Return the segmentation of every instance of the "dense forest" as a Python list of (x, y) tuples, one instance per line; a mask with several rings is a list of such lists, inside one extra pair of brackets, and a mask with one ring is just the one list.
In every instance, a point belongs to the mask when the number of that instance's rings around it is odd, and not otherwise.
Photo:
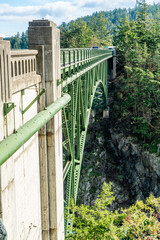
[[(113, 38), (116, 34), (117, 29), (120, 21), (126, 17), (130, 21), (137, 20), (137, 12), (140, 7), (137, 3), (134, 8), (130, 9), (125, 9), (127, 8), (121, 9), (121, 8), (110, 11), (104, 11), (93, 13), (92, 15), (79, 18), (77, 20), (71, 21), (68, 23), (63, 22), (59, 27), (61, 32), (61, 47), (81, 47), (104, 46), (113, 45)], [(18, 32), (16, 35), (6, 39), (10, 40), (12, 49), (24, 49), (28, 48), (28, 31), (24, 32), (20, 35)], [(159, 14), (160, 4), (154, 4), (148, 6), (147, 11), (146, 11), (149, 19), (159, 19)]]
[[(113, 38), (116, 34), (117, 29), (120, 21), (126, 17), (128, 21), (132, 21), (137, 19), (137, 13), (140, 8), (138, 1), (136, 5), (133, 9), (115, 9), (111, 11), (103, 11), (94, 13), (90, 16), (86, 16), (78, 19), (76, 21), (72, 21), (67, 24), (65, 22), (61, 24), (60, 28), (61, 32), (61, 47), (81, 47), (104, 46), (113, 45)], [(146, 11), (147, 15), (149, 19), (155, 19), (159, 18), (159, 12), (160, 4), (155, 4), (153, 5), (149, 5)]]
[[(160, 83), (159, 79), (160, 73), (160, 38), (159, 34), (160, 28), (160, 21), (159, 17), (155, 18), (150, 18), (150, 14), (147, 12), (148, 7), (144, 0), (138, 1), (139, 5), (136, 16), (136, 20), (129, 21), (127, 17), (120, 21), (115, 34), (113, 38), (114, 44), (117, 48), (118, 58), (118, 64), (117, 64), (119, 75), (117, 79), (116, 92), (116, 96), (118, 103), (118, 107), (112, 109), (118, 122), (120, 121), (124, 129), (129, 132), (129, 134), (140, 140), (144, 148), (153, 152), (157, 152), (157, 145), (160, 140)], [(118, 80), (120, 84), (118, 89)]]
[(28, 49), (28, 31), (24, 32), (26, 33), (22, 32), (21, 36), (20, 33), (18, 33), (14, 36), (7, 38), (4, 39), (6, 40), (10, 40), (11, 45), (11, 49)]

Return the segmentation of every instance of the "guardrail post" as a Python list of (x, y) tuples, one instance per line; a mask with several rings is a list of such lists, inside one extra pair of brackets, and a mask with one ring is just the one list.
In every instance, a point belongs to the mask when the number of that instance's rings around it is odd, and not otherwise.
[[(64, 220), (63, 177), (62, 154), (62, 120), (61, 111), (55, 115), (55, 116), (40, 133), (40, 154), (41, 176), (41, 193), (42, 215), (42, 226), (43, 240), (64, 240)], [(43, 66), (44, 72), (39, 74), (43, 74), (43, 80), (42, 84), (46, 89), (46, 97), (45, 102), (46, 106), (52, 103), (61, 96), (61, 85), (57, 86), (57, 80), (60, 79), (60, 34), (59, 30), (56, 25), (52, 21), (44, 20), (35, 20), (29, 23), (29, 49), (37, 49), (37, 47), (43, 46), (44, 51), (41, 51), (41, 55), (38, 62)], [(44, 103), (41, 103), (41, 108), (44, 107)]]

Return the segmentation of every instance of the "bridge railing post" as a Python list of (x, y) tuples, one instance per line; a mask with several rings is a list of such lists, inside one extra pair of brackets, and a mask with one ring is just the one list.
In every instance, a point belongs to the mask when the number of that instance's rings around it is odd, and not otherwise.
[[(41, 183), (41, 194), (42, 216), (42, 226), (43, 240), (64, 240), (64, 209), (63, 186), (63, 177), (62, 154), (62, 120), (61, 111), (55, 115), (55, 117), (47, 124), (46, 128), (43, 128), (39, 134), (40, 150), (40, 161)], [(40, 108), (44, 108), (44, 101), (47, 106), (53, 102), (61, 96), (61, 85), (57, 86), (57, 80), (60, 79), (60, 34), (59, 30), (56, 25), (52, 22), (47, 20), (36, 20), (29, 23), (29, 48), (34, 49), (41, 48), (41, 53), (38, 57), (38, 63), (43, 67), (39, 68), (39, 74), (41, 74), (43, 79), (42, 84), (46, 89), (46, 96), (44, 100), (41, 104)], [(40, 73), (41, 69), (44, 71)]]

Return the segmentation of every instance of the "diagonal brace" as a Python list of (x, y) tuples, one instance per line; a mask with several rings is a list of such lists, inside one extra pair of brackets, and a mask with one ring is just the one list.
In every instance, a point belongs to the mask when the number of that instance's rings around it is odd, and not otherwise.
[(4, 116), (6, 116), (12, 109), (16, 107), (15, 103), (11, 102), (7, 103), (4, 103), (4, 107), (3, 112), (4, 110)]
[(32, 101), (23, 111), (22, 109), (22, 114), (23, 114), (36, 102), (41, 96), (42, 95), (45, 93), (46, 89), (43, 89)]

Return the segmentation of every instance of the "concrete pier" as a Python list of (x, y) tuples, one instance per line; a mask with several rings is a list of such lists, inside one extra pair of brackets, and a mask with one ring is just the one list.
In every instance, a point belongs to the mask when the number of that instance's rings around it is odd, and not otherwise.
[[(64, 239), (64, 214), (63, 191), (63, 182), (62, 149), (62, 122), (61, 111), (56, 114), (54, 118), (48, 123), (46, 128), (40, 131), (39, 135), (40, 141), (40, 151), (41, 173), (41, 183), (44, 179), (46, 185), (41, 185), (41, 191), (42, 221), (42, 225), (43, 239), (46, 240), (50, 239), (53, 240), (57, 239), (58, 240)], [(43, 78), (42, 86), (46, 88), (47, 93), (46, 98), (39, 107), (40, 109), (44, 107), (44, 103), (47, 106), (56, 100), (61, 96), (61, 85), (57, 86), (57, 80), (61, 78), (60, 71), (60, 33), (56, 26), (53, 22), (46, 20), (34, 21), (29, 23), (29, 48), (32, 49), (43, 48), (43, 52), (39, 57), (38, 61), (42, 63), (44, 61), (45, 68), (42, 74)], [(47, 207), (46, 202), (49, 202)]]

